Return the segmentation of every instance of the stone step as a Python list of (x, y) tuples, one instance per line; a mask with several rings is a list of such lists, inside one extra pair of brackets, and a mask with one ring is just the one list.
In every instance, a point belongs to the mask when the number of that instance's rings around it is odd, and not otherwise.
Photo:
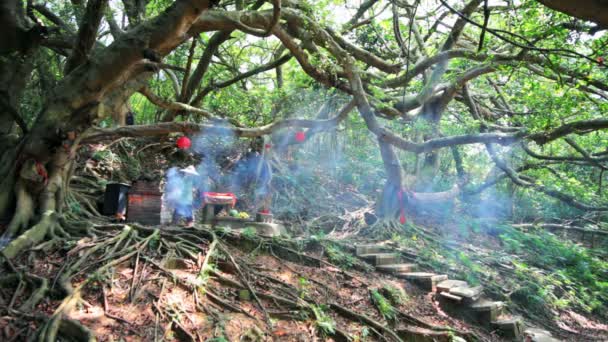
[(372, 253), (368, 254), (364, 254), (358, 256), (376, 266), (394, 264), (399, 262), (398, 255), (391, 253)]
[(475, 320), (482, 324), (486, 326), (490, 326), (492, 322), (496, 321), (503, 313), (504, 303), (499, 301), (493, 301), (482, 299), (470, 305), (467, 309), (470, 310), (470, 315), (474, 317)]
[(517, 316), (500, 316), (496, 321), (492, 322), (492, 327), (496, 329), (503, 337), (514, 340), (519, 341), (523, 340), (523, 321), (521, 317)]
[(459, 303), (461, 302), (463, 298), (455, 295), (453, 295), (446, 291), (441, 291), (439, 294), (441, 297), (446, 298), (455, 302)]
[(385, 250), (382, 246), (376, 245), (356, 245), (355, 247), (356, 251), (356, 255), (359, 256), (366, 254), (381, 253), (385, 251)]
[(449, 292), (450, 289), (456, 287), (461, 287), (466, 286), (469, 284), (465, 281), (448, 279), (441, 282), (437, 284), (437, 292)]
[(483, 299), (473, 303), (468, 307), (473, 311), (486, 311), (493, 310), (497, 308), (501, 308), (505, 306), (504, 302), (500, 301), (494, 301)]
[(442, 281), (447, 280), (448, 276), (446, 275), (438, 275), (433, 273), (423, 272), (404, 272), (402, 273), (398, 273), (397, 276), (411, 281), (415, 283), (424, 289), (430, 292), (434, 291), (436, 289), (436, 285)]
[(404, 263), (400, 264), (396, 264), (380, 265), (376, 267), (377, 270), (382, 272), (389, 273), (398, 273), (411, 272), (417, 268), (416, 264), (407, 263)]
[(410, 280), (427, 279), (432, 277), (437, 276), (437, 274), (428, 272), (402, 272), (399, 274), (402, 278)]
[(477, 301), (481, 296), (483, 290), (483, 286), (471, 287), (467, 286), (461, 286), (453, 287), (449, 290), (450, 294), (457, 295), (455, 296), (463, 297), (467, 302), (471, 303)]
[(487, 328), (491, 327), (493, 321), (495, 321), (502, 315), (504, 304), (501, 302), (496, 302), (484, 299), (476, 302), (472, 305), (467, 303), (467, 299), (450, 293), (446, 291), (439, 292), (439, 303), (444, 311), (453, 316), (473, 321)]

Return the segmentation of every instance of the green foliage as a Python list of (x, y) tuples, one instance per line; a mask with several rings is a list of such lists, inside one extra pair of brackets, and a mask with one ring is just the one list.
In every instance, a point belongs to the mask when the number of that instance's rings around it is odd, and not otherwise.
[(396, 319), (397, 315), (395, 308), (391, 305), (390, 301), (385, 298), (377, 289), (370, 290), (370, 294), (372, 301), (378, 310), (385, 320), (389, 321), (393, 321)]
[(342, 248), (334, 244), (328, 243), (323, 243), (324, 250), (329, 260), (334, 264), (341, 267), (346, 268), (351, 268), (355, 263), (357, 259), (350, 253), (343, 251)]
[(313, 313), (315, 318), (315, 324), (320, 331), (324, 335), (334, 335), (335, 331), (336, 324), (332, 317), (327, 314), (326, 311), (327, 307), (324, 305), (314, 305), (310, 304), (309, 307)]
[(299, 296), (300, 298), (304, 298), (308, 296), (310, 285), (310, 283), (306, 278), (300, 277), (298, 279), (298, 286)]
[(79, 214), (82, 212), (82, 206), (77, 201), (70, 199), (68, 199), (68, 205), (69, 211), (73, 213), (78, 215)]
[(403, 288), (399, 286), (395, 286), (391, 284), (387, 284), (382, 287), (382, 292), (384, 295), (393, 305), (398, 306), (404, 304), (409, 301), (409, 297)]
[(241, 231), (241, 236), (242, 236), (247, 239), (251, 240), (255, 240), (258, 238), (258, 234), (256, 229), (252, 227), (247, 227)]
[(106, 161), (111, 164), (112, 163), (118, 159), (118, 156), (110, 150), (108, 149), (102, 149), (94, 152), (92, 156), (92, 159), (98, 161)]
[[(591, 311), (606, 315), (600, 311), (608, 304), (608, 275), (605, 270), (608, 269), (608, 263), (590, 255), (587, 250), (567, 241), (561, 240), (554, 235), (543, 230), (536, 231), (532, 234), (519, 231), (515, 229), (510, 229), (500, 236), (507, 251), (521, 256), (525, 262), (513, 262), (516, 268), (516, 275), (525, 282), (514, 294), (514, 299), (531, 306), (539, 307), (546, 305), (561, 307), (571, 304), (577, 306), (586, 311)], [(538, 269), (550, 270), (547, 272), (537, 272)]]
[(224, 337), (216, 337), (209, 339), (205, 340), (205, 342), (229, 342), (229, 340), (228, 340)]
[(482, 272), (482, 269), (472, 261), (468, 255), (463, 252), (458, 252), (458, 260), (461, 265), (472, 272), (466, 274), (466, 280), (470, 285), (475, 286), (480, 285), (480, 281), (476, 275)]
[(161, 235), (157, 234), (153, 237), (152, 237), (147, 245), (147, 248), (150, 250), (155, 250), (159, 247), (160, 241), (160, 236)]

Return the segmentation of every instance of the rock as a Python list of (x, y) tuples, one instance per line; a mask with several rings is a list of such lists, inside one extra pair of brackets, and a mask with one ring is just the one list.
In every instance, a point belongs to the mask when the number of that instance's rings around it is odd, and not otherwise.
[(528, 337), (530, 342), (559, 342), (560, 340), (553, 337), (552, 336), (550, 332), (546, 330), (535, 328), (529, 328), (525, 330), (524, 335), (525, 335), (527, 339)]
[(451, 333), (445, 332), (435, 331), (418, 327), (404, 327), (396, 330), (396, 333), (402, 338), (407, 341), (416, 342), (445, 342), (454, 341)]
[(279, 223), (271, 223), (255, 222), (251, 220), (237, 218), (231, 217), (223, 217), (217, 218), (214, 222), (216, 227), (223, 227), (232, 229), (237, 231), (246, 229), (251, 228), (255, 229), (257, 234), (263, 236), (270, 237), (284, 235), (286, 231), (285, 226)]
[(378, 220), (377, 216), (371, 213), (367, 212), (365, 212), (364, 215), (364, 221), (365, 221), (367, 225), (372, 225), (378, 221)]

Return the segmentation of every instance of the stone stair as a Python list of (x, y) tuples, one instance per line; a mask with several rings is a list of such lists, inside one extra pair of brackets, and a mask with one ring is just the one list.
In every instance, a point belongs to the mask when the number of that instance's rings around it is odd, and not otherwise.
[(415, 284), (424, 290), (435, 293), (443, 310), (453, 316), (472, 321), (488, 329), (498, 331), (503, 337), (517, 341), (524, 341), (524, 335), (528, 335), (524, 330), (522, 317), (513, 316), (505, 312), (506, 306), (504, 302), (490, 300), (483, 297), (483, 286), (471, 286), (466, 281), (449, 279), (447, 275), (418, 271), (416, 264), (401, 262), (399, 254), (393, 253), (387, 247), (376, 245), (356, 245), (355, 251), (357, 256), (375, 267), (378, 272), (390, 274)]

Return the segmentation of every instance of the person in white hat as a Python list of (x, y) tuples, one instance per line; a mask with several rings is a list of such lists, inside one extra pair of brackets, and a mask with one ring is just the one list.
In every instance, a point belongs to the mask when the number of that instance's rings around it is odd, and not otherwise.
[(182, 219), (184, 219), (186, 227), (192, 227), (194, 224), (193, 209), (193, 198), (195, 178), (200, 176), (199, 175), (194, 166), (189, 166), (179, 170), (180, 179), (174, 179), (173, 182), (176, 185), (173, 190), (173, 194), (170, 196), (172, 200), (175, 209), (173, 215), (173, 223), (176, 224)]

